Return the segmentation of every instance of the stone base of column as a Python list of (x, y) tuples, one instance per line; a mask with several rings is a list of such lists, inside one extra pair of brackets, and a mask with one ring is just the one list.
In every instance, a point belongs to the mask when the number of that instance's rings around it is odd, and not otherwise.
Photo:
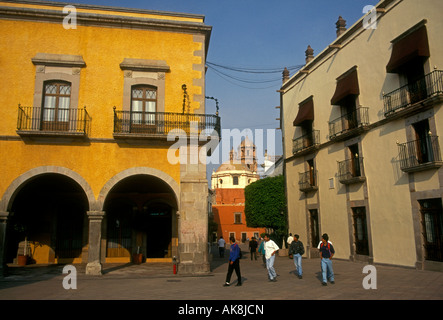
[(202, 263), (198, 264), (194, 263), (190, 262), (192, 263), (179, 263), (178, 266), (177, 270), (179, 275), (208, 275), (210, 272), (210, 267), (209, 263)]
[(91, 262), (86, 265), (86, 274), (89, 275), (93, 275), (97, 276), (98, 275), (102, 275), (102, 267), (101, 263), (97, 262)]

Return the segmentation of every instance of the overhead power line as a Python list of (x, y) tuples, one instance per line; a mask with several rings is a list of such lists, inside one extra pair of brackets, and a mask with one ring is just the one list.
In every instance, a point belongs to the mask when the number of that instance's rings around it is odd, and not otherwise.
[[(247, 67), (229, 66), (223, 65), (207, 61), (206, 65), (216, 74), (225, 80), (234, 85), (249, 89), (264, 89), (268, 88), (275, 87), (275, 84), (265, 87), (260, 87), (254, 86), (254, 87), (242, 85), (242, 84), (255, 85), (275, 83), (282, 81), (282, 74), (284, 67), (264, 68), (255, 68)], [(289, 71), (298, 71), (304, 65), (297, 65), (295, 66), (286, 67)], [(255, 78), (249, 78), (239, 77), (237, 73), (247, 74)], [(263, 75), (267, 75), (278, 74), (278, 78), (276, 75), (271, 78), (269, 77), (263, 78)]]
[[(284, 69), (284, 67), (272, 68), (252, 68), (240, 67), (226, 66), (215, 63), (214, 63), (207, 61), (206, 64), (210, 66), (217, 67), (233, 71), (247, 73), (255, 74), (274, 73), (282, 73)], [(286, 67), (289, 71), (294, 70), (298, 70), (304, 65), (298, 65), (294, 66)]]

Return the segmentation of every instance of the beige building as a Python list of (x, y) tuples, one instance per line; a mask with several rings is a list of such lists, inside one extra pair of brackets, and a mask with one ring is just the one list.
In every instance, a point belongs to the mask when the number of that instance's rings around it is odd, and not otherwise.
[(284, 71), (281, 91), (281, 114), (289, 222), (289, 232), (298, 233), (308, 249), (306, 255), (314, 258), (317, 254), (316, 248), (322, 233), (328, 233), (335, 247), (337, 258), (425, 269), (443, 270), (443, 215), (442, 211), (443, 175), (439, 135), (443, 130), (443, 44), (441, 40), (443, 5), (442, 1), (386, 0), (378, 3), (372, 11), (348, 28), (342, 16), (337, 22), (337, 38), (326, 48), (315, 56), (311, 47), (306, 50), (306, 65), (291, 77)]

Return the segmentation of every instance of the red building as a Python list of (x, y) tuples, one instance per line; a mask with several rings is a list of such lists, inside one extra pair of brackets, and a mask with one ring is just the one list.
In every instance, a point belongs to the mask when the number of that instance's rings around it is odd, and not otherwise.
[[(259, 176), (256, 171), (257, 167), (255, 153), (255, 147), (250, 140), (246, 138), (239, 147), (239, 153), (240, 157), (236, 158), (235, 152), (231, 151), (231, 160), (222, 164), (212, 175), (211, 181), (214, 197), (212, 208), (214, 222), (218, 223), (217, 238), (221, 236), (228, 242), (229, 237), (233, 236), (239, 241), (243, 242), (254, 237), (259, 238), (260, 234), (265, 232), (265, 228), (255, 228), (247, 227), (245, 212), (245, 201), (244, 188), (251, 183), (258, 180)], [(245, 155), (250, 157), (252, 160), (245, 159)]]

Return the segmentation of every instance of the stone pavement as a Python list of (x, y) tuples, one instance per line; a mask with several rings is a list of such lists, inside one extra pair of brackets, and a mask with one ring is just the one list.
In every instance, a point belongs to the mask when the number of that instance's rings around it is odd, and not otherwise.
[(134, 265), (130, 264), (108, 264), (104, 266), (104, 274), (100, 276), (88, 276), (84, 274), (85, 265), (75, 265), (77, 272), (77, 289), (63, 289), (63, 280), (67, 275), (62, 272), (64, 266), (31, 266), (10, 268), (10, 275), (0, 279), (0, 300), (178, 300), (182, 301), (203, 300), (207, 301), (264, 300), (443, 300), (443, 272), (424, 271), (392, 266), (376, 265), (376, 289), (364, 289), (363, 280), (368, 274), (362, 273), (365, 264), (334, 259), (333, 264), (335, 276), (335, 284), (321, 285), (320, 259), (303, 259), (303, 279), (298, 279), (294, 273), (295, 269), (293, 262), (287, 257), (277, 257), (275, 267), (278, 274), (277, 282), (269, 282), (260, 256), (257, 261), (250, 261), (249, 254), (245, 252), (241, 261), (241, 268), (243, 283), (241, 287), (235, 286), (237, 279), (234, 271), (231, 280), (231, 287), (223, 287), (227, 269), (227, 253), (223, 259), (215, 255), (211, 261), (212, 273), (202, 276), (188, 276), (174, 275), (172, 264), (166, 263)]

